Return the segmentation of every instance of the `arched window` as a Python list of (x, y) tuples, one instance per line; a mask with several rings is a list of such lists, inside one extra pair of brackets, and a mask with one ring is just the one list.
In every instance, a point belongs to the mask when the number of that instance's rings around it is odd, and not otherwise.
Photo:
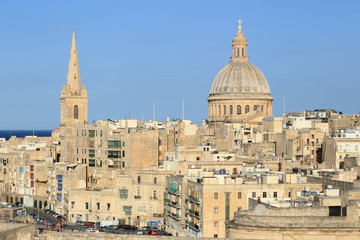
[(245, 57), (244, 47), (243, 49), (242, 47), (242, 57)]
[(251, 106), (247, 105), (245, 107), (245, 114), (249, 113), (250, 109), (250, 107)]
[(258, 109), (258, 105), (254, 105), (253, 108), (254, 111), (257, 111)]
[(74, 108), (74, 119), (78, 119), (79, 117), (79, 110), (77, 105), (75, 105)]
[(229, 114), (232, 115), (233, 115), (233, 106), (231, 104), (229, 107)]
[(239, 57), (239, 48), (237, 48), (237, 57)]
[(237, 114), (240, 115), (241, 113), (241, 106), (239, 105), (237, 105)]
[(226, 115), (226, 106), (224, 104), (223, 109), (224, 115)]
[(261, 105), (261, 110), (263, 113), (264, 109), (264, 105)]
[(221, 114), (221, 106), (219, 104), (219, 117)]

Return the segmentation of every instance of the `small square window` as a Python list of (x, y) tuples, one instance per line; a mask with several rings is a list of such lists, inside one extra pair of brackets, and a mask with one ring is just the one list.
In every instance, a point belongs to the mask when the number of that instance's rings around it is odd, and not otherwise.
[(218, 207), (215, 207), (214, 209), (214, 213), (217, 214), (218, 214)]
[(218, 227), (218, 221), (215, 221), (214, 223), (214, 227)]
[(218, 199), (218, 192), (214, 192), (214, 199)]

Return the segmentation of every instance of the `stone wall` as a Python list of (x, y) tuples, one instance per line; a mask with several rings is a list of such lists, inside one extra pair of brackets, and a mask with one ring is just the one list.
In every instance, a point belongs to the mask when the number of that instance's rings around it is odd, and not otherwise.
[(209, 240), (214, 238), (198, 238), (184, 237), (162, 236), (140, 235), (123, 235), (117, 234), (95, 233), (86, 233), (68, 232), (64, 232), (60, 233), (56, 232), (45, 232), (41, 235), (44, 236), (46, 240), (81, 240), (85, 239), (90, 240), (97, 240), (101, 239), (114, 240), (139, 240), (137, 239), (146, 240), (152, 240), (156, 239), (163, 240)]
[(0, 223), (0, 239), (5, 240), (29, 240), (33, 239), (33, 236), (35, 232), (35, 226), (31, 224), (27, 224), (7, 223)]
[(348, 182), (336, 180), (334, 180), (326, 178), (315, 177), (311, 176), (307, 176), (307, 182), (310, 183), (317, 183), (325, 185), (331, 185), (335, 187), (341, 189), (340, 194), (344, 191), (353, 189), (354, 185), (352, 182)]

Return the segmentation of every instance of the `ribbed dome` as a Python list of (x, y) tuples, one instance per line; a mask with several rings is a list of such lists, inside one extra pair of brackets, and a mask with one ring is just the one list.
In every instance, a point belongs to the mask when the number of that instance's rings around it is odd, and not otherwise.
[(266, 79), (262, 73), (257, 67), (253, 65), (248, 61), (233, 61), (222, 69), (220, 71), (214, 79), (210, 91), (210, 96), (218, 95), (224, 95), (233, 94), (243, 98), (247, 95), (254, 95), (258, 96), (260, 95), (269, 96), (271, 93), (269, 85)]

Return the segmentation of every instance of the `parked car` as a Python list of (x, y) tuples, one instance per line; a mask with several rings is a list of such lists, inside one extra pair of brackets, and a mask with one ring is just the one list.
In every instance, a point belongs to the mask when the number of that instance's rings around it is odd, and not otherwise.
[(94, 224), (94, 222), (87, 222), (83, 225), (88, 226), (93, 226)]
[(88, 228), (84, 230), (86, 231), (84, 232), (95, 232), (94, 228)]
[(117, 225), (109, 225), (107, 226), (106, 227), (106, 228), (114, 230), (119, 228), (119, 226)]
[(61, 222), (65, 222), (66, 220), (64, 217), (60, 216), (56, 218), (58, 219), (56, 220), (59, 220)]
[(82, 221), (76, 221), (76, 223), (74, 224), (79, 225), (84, 225), (84, 222)]
[(148, 231), (152, 230), (152, 228), (148, 226), (144, 226), (146, 227), (142, 227), (141, 230)]
[(119, 229), (120, 228), (124, 230), (133, 231), (137, 231), (138, 229), (136, 226), (132, 225), (120, 225)]
[(142, 230), (138, 230), (137, 233), (137, 235), (143, 235), (147, 232), (146, 231)]
[(158, 235), (158, 232), (155, 230), (150, 230), (149, 233), (149, 235)]

